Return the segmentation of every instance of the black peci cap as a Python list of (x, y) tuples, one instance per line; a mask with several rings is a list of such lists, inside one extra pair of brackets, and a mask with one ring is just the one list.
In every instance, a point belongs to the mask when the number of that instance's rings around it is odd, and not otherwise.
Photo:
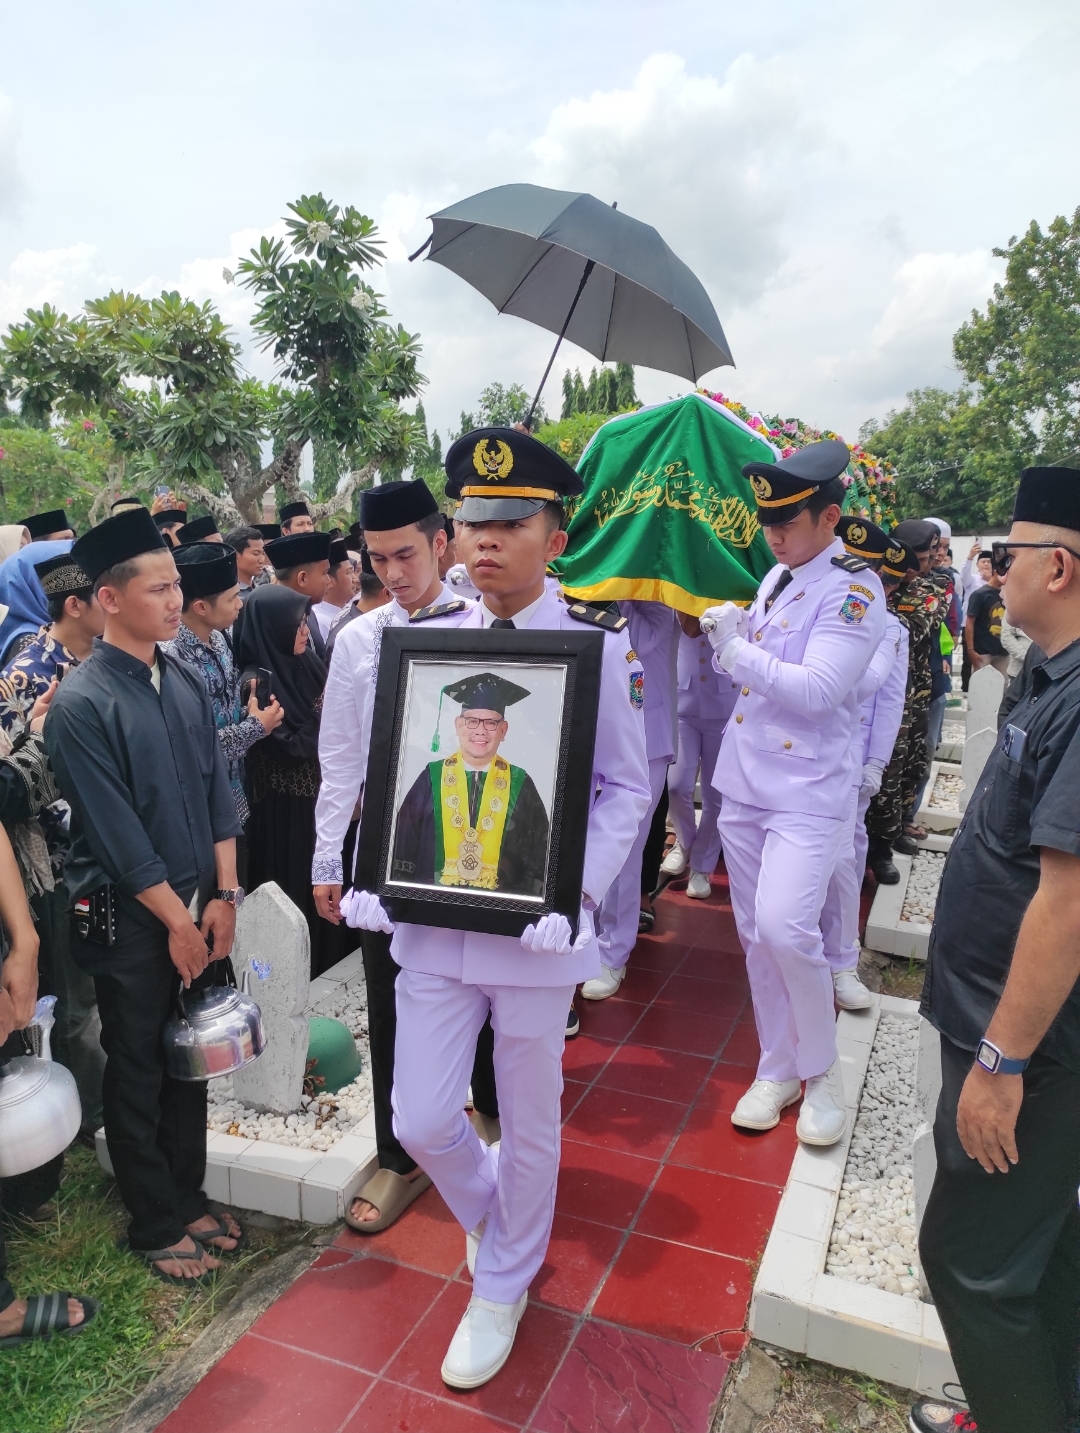
[(1022, 471), (1014, 506), (1013, 521), (1043, 524), (1080, 532), (1080, 470), (1064, 467), (1030, 467)]
[(331, 541), (329, 533), (310, 532), (279, 537), (267, 543), (265, 549), (268, 558), (276, 570), (282, 571), (328, 559)]
[(121, 496), (114, 500), (110, 506), (110, 514), (114, 516), (124, 512), (146, 506), (138, 497), (131, 495), (129, 496)]
[(928, 520), (908, 519), (898, 524), (892, 531), (892, 537), (908, 544), (916, 553), (926, 552), (940, 536), (940, 531), (934, 523)]
[(850, 451), (845, 443), (838, 439), (827, 439), (808, 445), (776, 463), (754, 462), (743, 466), (742, 473), (750, 482), (755, 494), (757, 520), (763, 525), (786, 523), (799, 515), (818, 488), (842, 475), (850, 462)]
[(333, 537), (330, 543), (328, 557), (332, 567), (349, 560), (348, 546), (344, 537)]
[(152, 514), (155, 524), (160, 528), (187, 523), (186, 510), (178, 508), (163, 509)]
[(174, 554), (185, 601), (211, 597), (228, 590), (238, 584), (236, 552), (228, 545), (215, 543), (184, 543)]
[(842, 516), (837, 524), (835, 531), (837, 536), (841, 538), (848, 552), (873, 562), (883, 558), (889, 545), (889, 538), (883, 529), (863, 518), (852, 516)]
[(281, 524), (299, 516), (310, 516), (310, 510), (308, 505), (305, 501), (299, 500), (282, 505), (279, 513)]
[(42, 540), (57, 532), (72, 530), (72, 523), (64, 510), (51, 510), (21, 519), (18, 524), (27, 528), (32, 541)]
[(503, 521), (531, 516), (552, 501), (561, 502), (584, 491), (580, 476), (561, 456), (535, 438), (511, 428), (493, 427), (476, 429), (455, 441), (446, 455), (447, 495), (461, 501), (455, 518), (468, 522)]
[(62, 554), (33, 565), (46, 597), (77, 595), (85, 595), (92, 587), (92, 582), (86, 573), (69, 554)]
[(73, 544), (70, 556), (83, 569), (92, 585), (102, 573), (119, 564), (149, 552), (161, 550), (172, 552), (168, 544), (155, 524), (149, 511), (142, 503), (135, 506), (108, 519), (91, 529)]
[(205, 515), (185, 524), (177, 535), (181, 546), (204, 541), (212, 534), (219, 534), (219, 530), (213, 515)]
[(438, 504), (424, 481), (419, 478), (407, 481), (394, 481), (361, 491), (358, 529), (362, 531), (389, 531), (415, 524), (438, 511)]
[(277, 539), (281, 537), (281, 533), (280, 524), (268, 523), (256, 523), (251, 525), (261, 534), (264, 541), (269, 542)]

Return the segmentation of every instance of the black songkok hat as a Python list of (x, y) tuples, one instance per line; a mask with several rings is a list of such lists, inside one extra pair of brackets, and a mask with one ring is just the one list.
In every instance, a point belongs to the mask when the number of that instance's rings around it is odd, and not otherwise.
[(776, 463), (752, 462), (741, 468), (743, 476), (749, 479), (755, 495), (757, 520), (763, 525), (786, 523), (799, 515), (819, 488), (844, 473), (850, 461), (850, 449), (840, 439), (827, 439), (808, 445)]
[(1080, 532), (1080, 470), (1064, 467), (1030, 467), (1022, 471), (1014, 506), (1013, 521), (1043, 524)]
[(171, 508), (158, 511), (152, 515), (156, 525), (160, 528), (186, 523), (186, 509)]
[(70, 519), (63, 509), (48, 511), (30, 516), (20, 520), (19, 525), (26, 527), (33, 541), (45, 539), (51, 534), (71, 529), (72, 525)]
[(272, 541), (281, 537), (281, 533), (280, 524), (266, 523), (257, 523), (253, 525), (266, 542)]
[(265, 548), (266, 554), (275, 569), (283, 571), (307, 564), (329, 559), (331, 537), (329, 533), (310, 532), (279, 537), (267, 543)]
[(359, 526), (362, 531), (390, 531), (416, 523), (438, 511), (438, 504), (424, 481), (417, 479), (385, 483), (361, 492)]
[(868, 560), (875, 561), (884, 557), (889, 544), (889, 538), (883, 529), (863, 518), (852, 516), (842, 516), (835, 529), (836, 535), (840, 537), (849, 553)]
[(177, 535), (181, 546), (204, 541), (212, 534), (218, 534), (219, 530), (213, 515), (207, 515), (195, 519), (185, 524)]
[(884, 578), (902, 581), (909, 570), (917, 570), (920, 565), (918, 556), (911, 545), (896, 537), (895, 531), (888, 536), (888, 544), (879, 569), (879, 574)]
[(349, 560), (348, 546), (344, 537), (333, 537), (329, 549), (329, 560), (332, 567)]
[(181, 587), (185, 600), (212, 597), (238, 585), (236, 551), (224, 544), (196, 542), (184, 544), (174, 552), (174, 556), (180, 577)]
[(310, 509), (305, 501), (300, 500), (284, 504), (280, 510), (280, 522), (284, 523), (296, 517), (305, 515), (310, 516)]
[(892, 531), (892, 536), (908, 544), (916, 552), (923, 552), (929, 549), (935, 540), (940, 538), (940, 531), (934, 523), (928, 520), (907, 519), (898, 524)]
[(91, 529), (73, 544), (70, 557), (83, 569), (92, 585), (102, 573), (119, 564), (151, 551), (171, 549), (154, 522), (149, 510), (141, 503), (134, 507), (108, 519)]
[(70, 554), (62, 554), (33, 565), (46, 597), (77, 595), (84, 595), (92, 589), (92, 583), (84, 570), (72, 558)]
[(110, 514), (114, 516), (124, 512), (133, 510), (145, 506), (140, 499), (134, 496), (121, 496), (114, 500), (110, 507)]
[(535, 438), (511, 428), (489, 427), (472, 431), (455, 441), (446, 454), (447, 494), (462, 503), (454, 517), (470, 522), (503, 521), (527, 517), (541, 510), (545, 503), (581, 494), (583, 486), (580, 476), (560, 455)]

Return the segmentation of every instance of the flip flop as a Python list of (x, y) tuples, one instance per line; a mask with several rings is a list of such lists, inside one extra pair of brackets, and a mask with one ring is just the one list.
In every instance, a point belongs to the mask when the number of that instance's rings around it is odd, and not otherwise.
[(206, 1252), (200, 1242), (192, 1236), (187, 1237), (192, 1237), (196, 1250), (184, 1252), (173, 1249), (138, 1250), (128, 1246), (130, 1253), (147, 1264), (149, 1271), (162, 1282), (170, 1285), (189, 1288), (205, 1286), (215, 1278), (216, 1270), (208, 1270), (202, 1275), (192, 1278), (171, 1275), (156, 1267), (158, 1262), (173, 1260), (184, 1260), (193, 1261), (202, 1259)]
[(655, 912), (643, 908), (639, 910), (638, 933), (646, 933), (652, 930), (655, 924)]
[[(93, 1321), (100, 1309), (99, 1301), (90, 1297), (75, 1296), (67, 1292), (55, 1292), (48, 1295), (36, 1295), (27, 1297), (27, 1309), (21, 1334), (0, 1337), (0, 1348), (13, 1348), (39, 1339), (48, 1341), (54, 1335), (64, 1334), (73, 1335), (83, 1332)], [(74, 1327), (68, 1324), (67, 1300), (74, 1297), (84, 1310), (84, 1320)]]
[[(235, 1255), (242, 1251), (248, 1242), (248, 1233), (243, 1229), (235, 1215), (230, 1216), (240, 1230), (239, 1235), (233, 1234), (224, 1215), (220, 1215), (216, 1229), (203, 1230), (193, 1235), (189, 1229), (186, 1233), (209, 1250), (214, 1257), (221, 1255)], [(237, 1239), (235, 1246), (230, 1249), (210, 1243), (217, 1238)]]
[[(423, 1173), (411, 1181), (391, 1170), (379, 1169), (366, 1185), (351, 1197), (344, 1221), (353, 1229), (362, 1234), (375, 1234), (389, 1227), (432, 1183), (430, 1177)], [(351, 1213), (353, 1203), (357, 1200), (366, 1201), (379, 1211), (377, 1219), (368, 1221), (358, 1220)]]

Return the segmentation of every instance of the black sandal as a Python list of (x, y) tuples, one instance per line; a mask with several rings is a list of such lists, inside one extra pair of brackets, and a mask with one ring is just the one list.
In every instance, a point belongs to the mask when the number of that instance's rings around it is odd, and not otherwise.
[[(218, 1218), (218, 1227), (212, 1230), (201, 1230), (196, 1235), (187, 1230), (188, 1236), (207, 1248), (213, 1256), (238, 1254), (248, 1243), (248, 1235), (235, 1215), (231, 1216), (239, 1231), (238, 1235), (232, 1232), (225, 1217), (221, 1214)], [(215, 1245), (211, 1245), (211, 1241), (218, 1238), (236, 1239), (235, 1247), (228, 1249)]]
[[(13, 1348), (40, 1339), (48, 1341), (54, 1334), (79, 1334), (92, 1323), (100, 1308), (99, 1301), (90, 1297), (75, 1296), (66, 1292), (55, 1292), (48, 1295), (34, 1295), (27, 1298), (27, 1309), (21, 1334), (0, 1337), (0, 1348)], [(84, 1321), (74, 1326), (69, 1325), (67, 1300), (74, 1297), (84, 1310)]]
[(207, 1270), (201, 1275), (192, 1278), (170, 1275), (157, 1267), (158, 1262), (173, 1261), (201, 1261), (207, 1252), (199, 1241), (192, 1236), (185, 1237), (191, 1237), (195, 1246), (194, 1251), (183, 1251), (167, 1248), (151, 1250), (140, 1250), (129, 1247), (129, 1252), (145, 1263), (152, 1274), (162, 1282), (170, 1285), (189, 1288), (204, 1286), (213, 1281), (217, 1270)]
[(642, 908), (639, 910), (638, 931), (639, 934), (647, 933), (654, 928), (656, 916), (654, 911)]

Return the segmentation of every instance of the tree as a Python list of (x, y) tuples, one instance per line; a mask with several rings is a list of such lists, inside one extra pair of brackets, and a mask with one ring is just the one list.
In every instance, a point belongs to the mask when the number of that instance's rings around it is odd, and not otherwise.
[[(501, 382), (492, 382), (480, 394), (477, 414), (463, 411), (460, 416), (458, 431), (451, 435), (451, 441), (479, 427), (511, 427), (515, 424), (524, 422), (532, 403), (532, 396), (522, 385), (515, 383), (506, 388)], [(532, 424), (534, 429), (548, 422), (542, 401), (537, 405)]]
[[(421, 387), (416, 337), (389, 323), (379, 297), (360, 277), (382, 257), (374, 223), (350, 206), (342, 210), (316, 194), (291, 204), (287, 240), (265, 238), (239, 266), (238, 277), (258, 298), (252, 326), (277, 360), (279, 383), (263, 384), (240, 374), (237, 346), (209, 302), (199, 306), (172, 291), (151, 300), (117, 291), (90, 303), (74, 320), (47, 305), (10, 329), (0, 345), (0, 387), (18, 400), (24, 421), (47, 424), (58, 416), (88, 415), (103, 422), (119, 454), (136, 455), (156, 470), (157, 480), (179, 489), (229, 523), (258, 520), (258, 498), (275, 483), (287, 497), (299, 497), (299, 458), (307, 440), (323, 445), (320, 477), (334, 470), (325, 446), (335, 450), (346, 476), (314, 506), (317, 517), (349, 507), (353, 492), (385, 466), (404, 466), (416, 437), (415, 419), (399, 407)], [(264, 468), (259, 460), (260, 443), (276, 438), (274, 459)]]
[(641, 406), (636, 394), (633, 367), (626, 363), (618, 363), (614, 369), (604, 367), (591, 369), (587, 384), (583, 381), (579, 370), (575, 370), (572, 378), (568, 369), (564, 374), (562, 389), (563, 393), (562, 420), (579, 413), (598, 413), (609, 414), (635, 409)]
[[(85, 529), (94, 498), (108, 479), (108, 444), (89, 441), (77, 446), (75, 432), (43, 431), (7, 416), (0, 420), (0, 523), (13, 523), (33, 513), (61, 508), (67, 512), (72, 525), (78, 530)], [(74, 425), (82, 432), (82, 423)]]
[(898, 473), (895, 504), (898, 517), (914, 517), (933, 512), (961, 529), (978, 530), (987, 524), (987, 491), (985, 478), (971, 445), (975, 414), (968, 389), (950, 392), (937, 388), (913, 389), (903, 410), (889, 412), (883, 427), (872, 420), (860, 429), (859, 441), (893, 464)]

